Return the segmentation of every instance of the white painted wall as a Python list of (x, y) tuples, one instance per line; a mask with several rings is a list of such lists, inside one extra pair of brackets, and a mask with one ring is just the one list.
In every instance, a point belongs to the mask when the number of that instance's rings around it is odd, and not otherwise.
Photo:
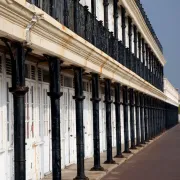
[(122, 22), (121, 14), (121, 10), (122, 9), (118, 8), (118, 16), (119, 14), (118, 21), (118, 39), (121, 40), (122, 40), (122, 26), (121, 28), (122, 23), (121, 20)]
[(113, 8), (113, 0), (109, 0), (108, 13), (109, 28), (110, 33), (111, 32), (114, 32), (114, 19), (113, 15), (114, 17)]
[(103, 0), (98, 0), (96, 2), (98, 3), (96, 5), (97, 9), (96, 13), (97, 15), (97, 20), (99, 20), (100, 22), (100, 20), (104, 22), (104, 11)]
[(179, 94), (175, 87), (173, 86), (167, 78), (164, 78), (164, 92), (167, 97), (166, 102), (167, 102), (176, 106), (180, 105), (179, 104)]

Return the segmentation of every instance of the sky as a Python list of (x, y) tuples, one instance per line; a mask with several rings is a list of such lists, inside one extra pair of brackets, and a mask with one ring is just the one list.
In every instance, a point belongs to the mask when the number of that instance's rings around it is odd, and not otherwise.
[(180, 0), (141, 0), (141, 2), (149, 18), (155, 32), (163, 47), (163, 53), (167, 62), (166, 61), (165, 70), (165, 76), (171, 83), (175, 88), (179, 88), (179, 92), (180, 90)]

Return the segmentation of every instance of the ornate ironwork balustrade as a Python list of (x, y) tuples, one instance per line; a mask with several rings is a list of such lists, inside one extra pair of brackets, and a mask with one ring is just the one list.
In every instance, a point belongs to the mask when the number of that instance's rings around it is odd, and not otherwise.
[[(155, 57), (153, 62), (157, 62), (154, 65), (154, 70), (149, 70), (145, 67), (145, 63), (143, 62), (132, 53), (129, 48), (125, 47), (122, 41), (118, 41), (118, 39), (114, 36), (113, 32), (111, 32), (104, 26), (102, 21), (98, 21), (94, 15), (88, 10), (88, 6), (84, 6), (79, 3), (79, 0), (52, 0), (54, 1), (48, 0), (29, 0), (27, 1), (37, 6), (61, 23), (95, 46), (110, 56), (114, 59), (134, 72), (150, 83), (157, 88), (163, 91), (163, 67), (159, 65), (158, 61)], [(124, 60), (124, 56), (126, 56), (125, 58)]]

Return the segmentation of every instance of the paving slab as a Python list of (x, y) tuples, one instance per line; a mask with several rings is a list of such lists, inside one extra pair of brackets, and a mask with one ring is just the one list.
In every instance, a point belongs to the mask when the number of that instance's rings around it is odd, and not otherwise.
[(180, 180), (180, 169), (179, 171), (180, 163), (180, 125), (177, 125), (177, 126), (171, 129), (160, 135), (151, 141), (142, 148), (140, 148), (140, 151), (132, 150), (133, 154), (134, 154), (131, 158), (127, 160), (120, 166), (114, 169), (101, 179), (104, 180)]
[[(114, 159), (116, 163), (114, 164), (104, 164), (104, 162), (106, 159), (106, 152), (101, 153), (101, 166), (106, 170), (104, 171), (90, 171), (90, 170), (93, 166), (93, 158), (91, 158), (85, 159), (85, 173), (87, 177), (91, 180), (99, 180), (111, 173), (115, 173), (113, 174), (118, 175), (120, 174), (117, 172), (112, 171), (125, 163), (135, 155), (147, 147), (152, 143), (160, 137), (157, 137), (157, 138), (149, 142), (141, 147), (137, 147), (137, 149), (131, 149), (131, 152), (133, 153), (127, 154), (128, 153), (123, 153), (124, 158), (113, 158)], [(77, 165), (75, 164), (73, 164), (69, 166), (62, 170), (62, 180), (72, 180), (75, 176), (76, 178), (76, 173)], [(46, 176), (45, 176), (43, 180), (52, 180), (52, 175), (50, 174)], [(113, 148), (112, 153), (113, 151), (113, 157), (116, 155), (116, 148)]]

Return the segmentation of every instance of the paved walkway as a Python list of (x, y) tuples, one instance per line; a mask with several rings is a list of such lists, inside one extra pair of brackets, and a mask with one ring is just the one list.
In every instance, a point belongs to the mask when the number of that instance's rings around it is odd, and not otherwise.
[(154, 142), (152, 143), (140, 152), (135, 155), (130, 159), (107, 174), (103, 179), (104, 180), (180, 180), (180, 125), (177, 125), (177, 126), (168, 131), (162, 136)]
[[(147, 144), (140, 147), (135, 150), (131, 150), (132, 152), (132, 154), (124, 154), (125, 158), (114, 158), (114, 159), (116, 162), (116, 164), (110, 164), (110, 165), (102, 163), (106, 160), (106, 152), (102, 153), (101, 154), (101, 164), (105, 171), (101, 171), (97, 172), (91, 171), (90, 170), (93, 166), (93, 158), (85, 159), (85, 173), (89, 180), (99, 180), (106, 176), (108, 173), (108, 176), (104, 179), (108, 180), (113, 179), (111, 180), (116, 179), (116, 180), (120, 179), (124, 180), (125, 179), (121, 178), (121, 175), (124, 175), (124, 172), (128, 175), (127, 178), (129, 180), (129, 173), (131, 173), (132, 169), (136, 164), (135, 165), (136, 160), (130, 159), (138, 153), (137, 157), (134, 158), (140, 157), (138, 158), (141, 160), (142, 160), (141, 156), (143, 157), (145, 152), (146, 155), (148, 153), (145, 151), (149, 151), (149, 150), (144, 150), (150, 146), (150, 152), (151, 150), (152, 152), (151, 148), (155, 146), (156, 148), (156, 141), (161, 142), (161, 136), (160, 136), (151, 141)], [(69, 166), (62, 170), (62, 180), (72, 180), (76, 175), (77, 169), (77, 165), (75, 164), (73, 164)], [(42, 179), (44, 180), (52, 180), (52, 174), (49, 174)], [(116, 153), (116, 148), (113, 148), (113, 157)], [(142, 178), (142, 180), (143, 180), (147, 179), (148, 180), (147, 177), (145, 179), (143, 175)], [(122, 164), (126, 162), (126, 161), (129, 162), (124, 165)], [(179, 136), (180, 134), (180, 125), (179, 127)], [(111, 171), (116, 168), (117, 168), (115, 171)], [(167, 136), (165, 133), (163, 136)], [(133, 179), (134, 180), (134, 177), (132, 175)], [(153, 179), (151, 180), (155, 180), (157, 179)], [(140, 172), (140, 171), (141, 170), (137, 171)], [(139, 151), (144, 151), (142, 152)], [(141, 179), (137, 179), (140, 180), (141, 180)], [(167, 179), (170, 180), (172, 179)], [(160, 137), (160, 141), (159, 139)], [(134, 161), (134, 165), (133, 163)]]

